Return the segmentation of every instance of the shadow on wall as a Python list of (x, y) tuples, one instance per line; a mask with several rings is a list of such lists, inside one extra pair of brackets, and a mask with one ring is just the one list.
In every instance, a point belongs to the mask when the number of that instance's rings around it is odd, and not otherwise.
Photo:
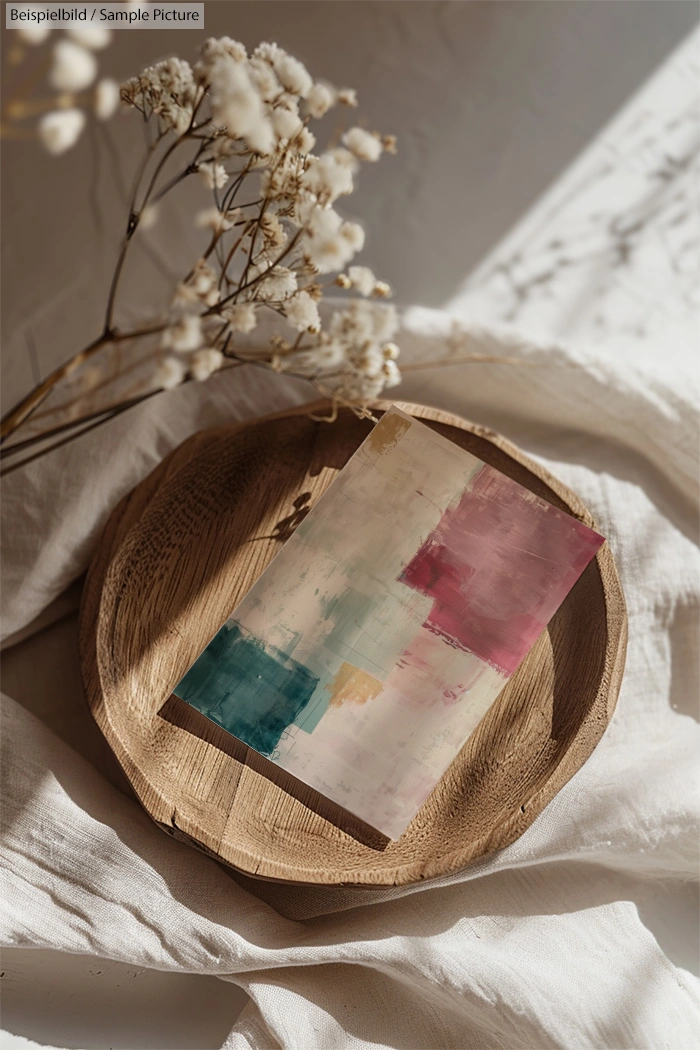
[[(642, 4), (474, 0), (339, 0), (335, 3), (222, 1), (205, 4), (205, 31), (121, 31), (101, 59), (104, 72), (123, 78), (150, 62), (174, 52), (190, 58), (205, 36), (229, 34), (251, 47), (262, 39), (274, 39), (304, 60), (315, 76), (359, 89), (360, 109), (371, 127), (398, 134), (400, 154), (364, 169), (357, 193), (338, 208), (361, 219), (369, 231), (363, 260), (394, 286), (400, 302), (442, 306), (473, 269), (698, 21), (696, 6), (683, 0), (655, 0)], [(88, 135), (66, 156), (47, 162), (35, 143), (13, 143), (3, 158), (3, 228), (5, 255), (13, 260), (5, 270), (4, 319), (5, 337), (4, 404), (11, 404), (32, 384), (25, 341), (29, 327), (36, 344), (39, 370), (43, 374), (98, 331), (110, 271), (124, 219), (119, 184), (131, 173), (143, 143), (134, 114), (117, 118), (108, 125), (118, 153), (108, 152), (101, 131)], [(188, 267), (201, 246), (186, 201), (198, 208), (208, 203), (203, 186), (191, 185), (172, 201), (153, 237), (153, 249), (136, 255), (123, 293), (136, 312), (163, 302), (173, 285), (164, 266), (153, 266), (154, 251), (178, 271)]]

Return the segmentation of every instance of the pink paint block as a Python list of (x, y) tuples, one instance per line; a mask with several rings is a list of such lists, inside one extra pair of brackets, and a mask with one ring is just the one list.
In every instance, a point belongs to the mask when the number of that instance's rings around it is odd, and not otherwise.
[(445, 511), (439, 522), (399, 578), (434, 601), (424, 626), (452, 645), (472, 653), (508, 677), (513, 673), (605, 539), (488, 465), (483, 465), (457, 503)]

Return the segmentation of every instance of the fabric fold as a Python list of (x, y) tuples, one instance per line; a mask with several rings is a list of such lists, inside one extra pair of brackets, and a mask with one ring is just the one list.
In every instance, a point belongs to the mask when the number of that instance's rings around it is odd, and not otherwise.
[[(3, 698), (3, 829), (0, 838), (1, 944), (85, 953), (155, 969), (214, 975), (245, 989), (251, 999), (224, 1045), (241, 1050), (329, 1048), (535, 1050), (550, 1047), (693, 1050), (700, 1025), (699, 981), (688, 969), (698, 965), (687, 918), (698, 907), (689, 883), (697, 874), (698, 805), (697, 612), (700, 602), (700, 562), (696, 542), (697, 410), (684, 380), (662, 376), (662, 366), (632, 368), (629, 361), (463, 325), (441, 311), (412, 310), (405, 314), (402, 340), (408, 360), (440, 359), (450, 353), (489, 353), (526, 363), (472, 363), (407, 372), (400, 398), (438, 405), (505, 434), (581, 495), (615, 554), (628, 605), (630, 638), (624, 679), (613, 721), (590, 759), (516, 843), (446, 879), (385, 891), (275, 885), (236, 875), (160, 832), (136, 803), (106, 780), (102, 760), (86, 734), (69, 747), (77, 706), (77, 661), (75, 613), (60, 594), (85, 570), (102, 527), (115, 503), (187, 436), (199, 429), (305, 403), (310, 389), (255, 372), (189, 385), (4, 480), (4, 632), (24, 631), (24, 640), (5, 652), (12, 698)], [(26, 709), (42, 710), (20, 661), (40, 665), (53, 684), (51, 718), (62, 739)], [(37, 634), (24, 630), (52, 601), (64, 620), (39, 619)]]

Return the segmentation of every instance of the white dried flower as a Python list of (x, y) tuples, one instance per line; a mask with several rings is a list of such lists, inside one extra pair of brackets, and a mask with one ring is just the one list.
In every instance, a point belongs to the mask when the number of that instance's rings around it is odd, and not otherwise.
[(365, 243), (365, 231), (359, 223), (352, 221), (344, 221), (340, 229), (341, 236), (344, 238), (352, 252), (355, 254), (361, 251)]
[(283, 53), (273, 60), (272, 64), (278, 79), (285, 89), (295, 95), (306, 98), (313, 88), (313, 80), (303, 64), (292, 56)]
[(174, 104), (170, 106), (163, 106), (160, 115), (164, 122), (170, 126), (170, 127), (178, 137), (183, 136), (189, 130), (192, 120), (193, 110), (191, 109)]
[(390, 304), (382, 304), (361, 299), (356, 299), (351, 301), (345, 309), (335, 312), (330, 322), (329, 329), (331, 336), (339, 338), (356, 349), (365, 346), (367, 342), (384, 343), (392, 338), (398, 326), (398, 318), (395, 307)]
[(258, 58), (271, 65), (287, 55), (287, 53), (279, 45), (273, 42), (261, 42), (255, 49), (253, 53), (253, 57)]
[(350, 241), (343, 233), (344, 224), (338, 214), (331, 208), (317, 208), (309, 219), (302, 240), (304, 253), (314, 267), (321, 273), (328, 273), (342, 269), (355, 253)]
[(49, 77), (50, 82), (53, 88), (60, 92), (76, 92), (88, 87), (93, 81), (97, 73), (97, 62), (93, 54), (83, 47), (68, 40), (60, 40), (55, 45), (53, 55), (53, 62)]
[(320, 328), (320, 318), (317, 304), (306, 291), (301, 290), (285, 303), (284, 309), (286, 318), (290, 325), (299, 332)]
[(204, 258), (200, 258), (196, 263), (192, 271), (190, 282), (198, 295), (207, 297), (216, 286), (217, 280), (216, 271), (208, 264)]
[(260, 227), (264, 240), (265, 250), (269, 250), (283, 247), (287, 242), (288, 238), (283, 226), (276, 214), (267, 211), (262, 217), (260, 221)]
[(197, 349), (201, 346), (203, 338), (201, 322), (201, 316), (194, 314), (187, 314), (180, 318), (168, 328), (164, 332), (161, 339), (161, 347), (171, 349), (179, 353), (188, 353)]
[(382, 373), (384, 363), (383, 354), (377, 346), (372, 344), (367, 344), (355, 358), (355, 363), (358, 369), (370, 379), (378, 378)]
[(327, 339), (317, 348), (317, 353), (320, 369), (322, 371), (336, 371), (340, 369), (342, 365), (347, 364), (346, 351), (344, 346), (340, 341), (332, 339)]
[[(43, 43), (48, 37), (51, 31), (50, 25), (45, 22), (32, 21), (28, 22), (20, 22), (16, 29), (17, 36), (26, 44), (33, 46), (37, 46)], [(39, 9), (34, 5), (27, 5), (29, 11), (36, 11)]]
[(336, 101), (336, 91), (329, 85), (322, 82), (317, 82), (313, 86), (306, 99), (308, 113), (315, 119), (320, 119), (332, 108)]
[(120, 99), (120, 87), (116, 80), (109, 78), (102, 78), (97, 84), (95, 88), (94, 103), (94, 108), (95, 114), (98, 120), (102, 121), (110, 119), (119, 107)]
[(154, 374), (153, 378), (154, 388), (159, 389), (170, 390), (175, 388), (181, 384), (185, 377), (186, 373), (186, 368), (182, 361), (172, 356), (166, 356), (159, 364)]
[(282, 90), (281, 86), (270, 65), (259, 57), (254, 57), (249, 60), (247, 67), (248, 74), (257, 91), (264, 102), (271, 102), (278, 98)]
[(121, 93), (124, 101), (136, 107), (148, 117), (152, 112), (158, 115), (163, 125), (180, 136), (187, 131), (191, 123), (198, 91), (192, 70), (187, 62), (176, 57), (172, 57), (144, 70), (139, 76), (130, 79), (122, 84)]
[(214, 123), (223, 127), (230, 138), (242, 138), (250, 149), (261, 154), (268, 154), (273, 150), (275, 139), (271, 124), (265, 113), (263, 103), (244, 66), (227, 55), (218, 57), (210, 72), (212, 115)]
[(190, 283), (183, 281), (178, 284), (174, 293), (172, 300), (172, 306), (176, 308), (190, 308), (195, 304), (199, 302), (199, 297)]
[(377, 283), (374, 273), (368, 267), (355, 265), (348, 268), (348, 276), (352, 287), (356, 289), (362, 296), (370, 296), (374, 290)]
[(220, 291), (217, 285), (217, 278), (215, 270), (201, 257), (193, 268), (191, 273), (186, 281), (180, 283), (177, 288), (173, 300), (173, 306), (188, 307), (195, 303), (202, 302), (209, 306), (213, 306), (220, 300)]
[[(255, 330), (259, 308), (272, 308), (298, 336), (277, 334), (265, 340), (255, 357), (279, 371), (307, 376), (320, 387), (350, 401), (366, 401), (399, 382), (398, 348), (390, 341), (398, 323), (395, 309), (365, 299), (390, 293), (367, 266), (349, 265), (364, 244), (365, 234), (359, 223), (344, 221), (332, 206), (340, 196), (351, 193), (360, 161), (376, 161), (383, 151), (395, 151), (395, 138), (353, 127), (343, 136), (342, 143), (314, 156), (315, 138), (305, 125), (312, 119), (322, 119), (336, 103), (356, 106), (356, 92), (313, 81), (303, 64), (275, 44), (262, 43), (249, 58), (242, 43), (227, 37), (205, 41), (195, 68), (175, 57), (155, 64), (121, 86), (121, 97), (140, 111), (158, 135), (167, 130), (199, 142), (204, 160), (191, 164), (186, 173), (196, 171), (216, 201), (234, 177), (252, 175), (239, 199), (249, 202), (241, 208), (210, 207), (196, 214), (197, 225), (213, 233), (209, 250), (225, 232), (238, 228), (227, 240), (229, 251), (212, 251), (210, 260), (200, 259), (176, 288), (161, 345), (169, 355), (160, 360), (157, 384), (170, 389), (189, 377), (202, 382), (223, 366), (225, 355), (214, 346), (227, 331), (229, 340)], [(338, 273), (337, 283), (362, 295), (334, 313), (323, 330), (319, 310), (325, 284), (313, 274)], [(116, 83), (104, 78), (94, 90), (96, 116), (105, 120), (116, 109)], [(100, 33), (76, 33), (61, 45), (76, 49), (83, 63), (95, 64), (89, 50), (100, 47)], [(72, 91), (86, 69), (76, 71), (64, 49), (63, 62)], [(65, 130), (59, 121), (52, 149), (67, 149)], [(133, 219), (145, 228), (156, 211), (149, 206)], [(153, 190), (168, 190), (166, 173)], [(70, 104), (64, 86), (60, 106)], [(49, 116), (64, 121), (67, 111)]]
[(392, 292), (390, 285), (383, 281), (377, 281), (374, 290), (374, 295), (381, 298), (386, 298), (391, 296)]
[(150, 70), (154, 75), (154, 83), (159, 86), (162, 93), (168, 93), (174, 96), (180, 105), (189, 106), (197, 95), (197, 89), (192, 69), (186, 60), (173, 56), (158, 63)]
[(47, 151), (54, 155), (58, 155), (70, 149), (78, 140), (85, 124), (85, 115), (81, 110), (74, 108), (49, 112), (38, 123), (38, 132), (40, 140)]
[(196, 352), (193, 356), (190, 363), (190, 371), (194, 379), (198, 381), (204, 381), (221, 368), (225, 359), (223, 354), (218, 350), (214, 348), (206, 348)]
[(343, 376), (338, 382), (335, 388), (335, 392), (344, 399), (353, 402), (362, 402), (372, 400), (379, 396), (384, 386), (384, 377), (369, 378), (361, 374), (356, 374), (347, 377)]
[(249, 280), (253, 280), (261, 274), (265, 275), (249, 289), (247, 294), (259, 299), (278, 302), (286, 300), (297, 291), (297, 276), (293, 271), (283, 266), (268, 267), (264, 265), (260, 267), (256, 266), (251, 268)]
[(377, 161), (383, 152), (383, 145), (379, 136), (368, 132), (360, 127), (353, 127), (343, 135), (342, 141), (353, 154), (360, 160), (371, 162)]
[(215, 136), (211, 142), (209, 149), (213, 159), (218, 160), (223, 160), (238, 153), (236, 140), (230, 139), (223, 131), (215, 132)]
[(100, 50), (108, 46), (112, 38), (111, 30), (108, 27), (101, 24), (83, 24), (77, 23), (66, 25), (65, 30), (66, 34), (72, 38), (75, 42), (90, 50)]
[(399, 369), (394, 360), (386, 360), (383, 365), (382, 372), (384, 379), (384, 387), (387, 388), (393, 387), (401, 383), (402, 377)]
[(260, 183), (261, 192), (266, 197), (273, 199), (286, 197), (296, 200), (299, 196), (300, 180), (303, 174), (303, 164), (299, 158), (294, 156), (294, 151), (286, 150), (283, 154), (282, 162), (276, 162), (262, 173)]
[(195, 64), (194, 71), (196, 77), (206, 83), (210, 82), (211, 72), (217, 60), (223, 56), (227, 56), (238, 62), (244, 62), (247, 57), (245, 46), (229, 37), (225, 36), (220, 38), (209, 38), (202, 45), (200, 49), (200, 60)]
[(226, 212), (222, 212), (217, 207), (212, 207), (198, 212), (195, 219), (196, 225), (201, 228), (207, 228), (212, 230), (216, 234), (222, 233), (232, 229), (241, 214), (240, 209), (236, 209)]
[(286, 110), (299, 116), (300, 108), (300, 101), (299, 97), (286, 91), (281, 87), (274, 101), (274, 108)]
[(339, 196), (352, 193), (353, 189), (353, 182), (352, 171), (346, 166), (338, 163), (335, 157), (330, 153), (324, 153), (321, 157), (313, 159), (304, 175), (303, 184), (310, 192), (314, 193), (320, 202), (324, 204), (333, 203)]
[(228, 304), (221, 310), (221, 314), (229, 323), (233, 331), (237, 331), (245, 334), (249, 333), (255, 329), (257, 322), (255, 307), (252, 303)]
[(277, 108), (272, 111), (271, 118), (272, 125), (276, 135), (280, 139), (292, 140), (301, 131), (303, 124), (298, 115), (288, 109), (282, 108)]
[(222, 188), (227, 184), (229, 177), (227, 172), (223, 165), (212, 160), (201, 162), (198, 167), (198, 173), (205, 186), (209, 189)]
[(302, 129), (295, 138), (295, 146), (300, 154), (306, 155), (311, 153), (316, 143), (316, 137), (312, 134), (307, 127), (303, 127)]
[(347, 167), (353, 174), (359, 170), (360, 164), (357, 158), (348, 150), (343, 147), (335, 147), (328, 151), (329, 155), (334, 159), (337, 164), (343, 167)]

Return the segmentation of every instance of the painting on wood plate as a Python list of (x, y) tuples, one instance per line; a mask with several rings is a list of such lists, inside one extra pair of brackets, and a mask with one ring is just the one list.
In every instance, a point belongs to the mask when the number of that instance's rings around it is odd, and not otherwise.
[(602, 543), (603, 537), (395, 407), (386, 413), (178, 685), (175, 694), (262, 755), (394, 840), (402, 834), (457, 753), (468, 739)]

